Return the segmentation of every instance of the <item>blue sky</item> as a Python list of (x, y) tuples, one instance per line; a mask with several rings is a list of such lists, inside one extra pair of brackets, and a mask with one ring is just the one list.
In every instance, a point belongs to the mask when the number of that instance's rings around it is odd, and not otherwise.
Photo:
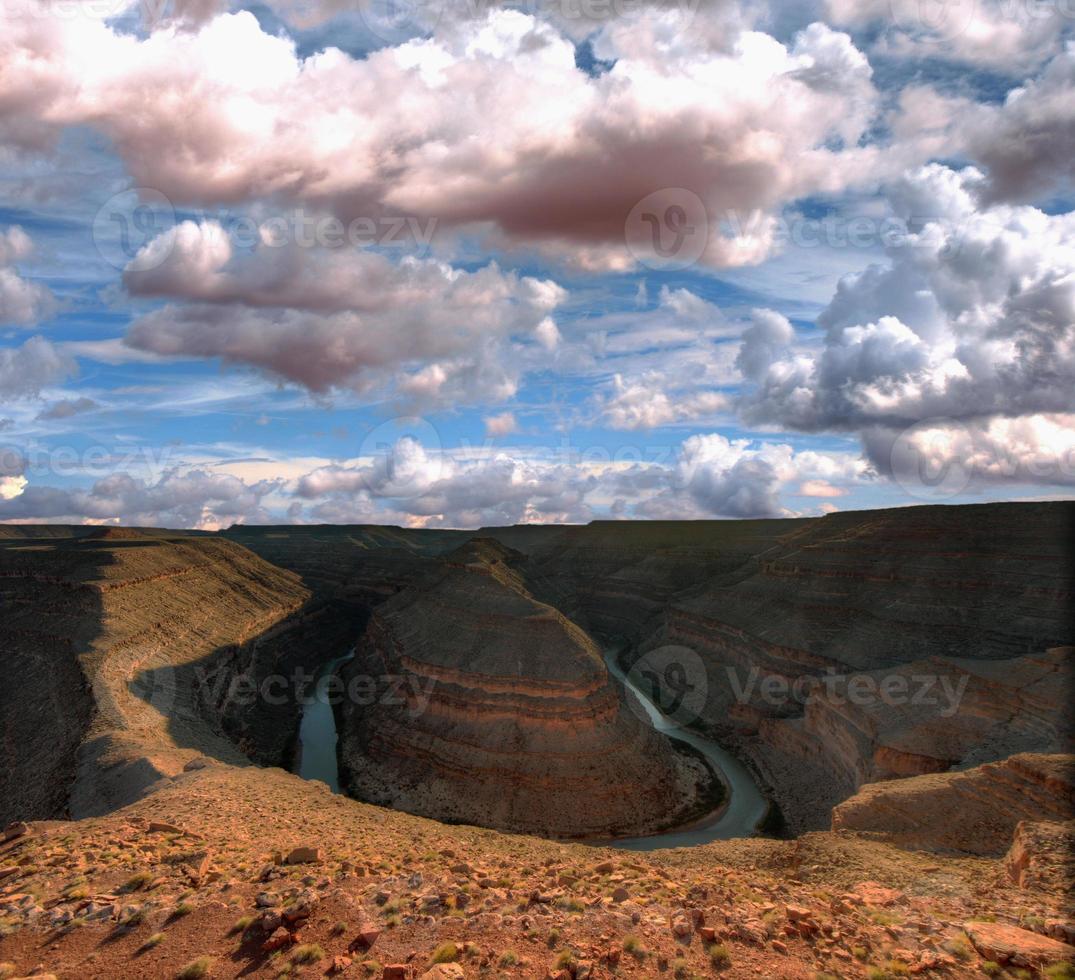
[(0, 57), (19, 65), (46, 47), (53, 57), (0, 84), (0, 520), (102, 522), (217, 527), (240, 521), (364, 521), (440, 526), (625, 518), (789, 516), (877, 506), (1067, 496), (1075, 479), (1075, 251), (1071, 202), (1075, 49), (1060, 6), (1032, 18), (983, 0), (965, 24), (921, 23), (900, 5), (615, 3), (587, 21), (564, 2), (497, 6), (452, 1), (396, 7), (286, 2), (250, 7), (172, 2), (150, 23), (145, 6), (118, 2), (107, 12), (73, 0), (62, 14), (19, 5), (0, 14)]

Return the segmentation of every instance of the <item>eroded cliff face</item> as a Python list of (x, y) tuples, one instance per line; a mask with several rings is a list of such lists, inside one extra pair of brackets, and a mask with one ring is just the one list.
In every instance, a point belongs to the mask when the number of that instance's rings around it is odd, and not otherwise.
[[(522, 553), (513, 561), (531, 596), (597, 637), (623, 639), (627, 664), (663, 645), (687, 646), (701, 659), (707, 696), (695, 724), (727, 744), (749, 763), (780, 806), (791, 832), (828, 827), (832, 808), (866, 783), (972, 766), (1020, 752), (1058, 752), (1072, 749), (1072, 730), (1064, 715), (1072, 699), (1071, 614), (1075, 590), (1067, 554), (1075, 527), (1075, 504), (1059, 502), (920, 507), (840, 514), (805, 520), (671, 522), (595, 522), (587, 526), (491, 528), (478, 532)], [(230, 533), (273, 561), (301, 573), (307, 585), (369, 614), (438, 567), (445, 554), (473, 535), (462, 532), (352, 527), (234, 529)], [(835, 695), (823, 687), (803, 695), (802, 682), (835, 680)], [(470, 608), (471, 599), (463, 586), (453, 608)], [(866, 684), (867, 697), (847, 699), (848, 688)], [(771, 681), (791, 692), (774, 698), (765, 692)], [(477, 619), (466, 626), (476, 636), (491, 626)], [(895, 700), (884, 691), (902, 683)]]
[(372, 682), (372, 704), (349, 696), (342, 701), (340, 754), (345, 784), (354, 796), (439, 819), (555, 836), (606, 836), (647, 833), (683, 819), (706, 796), (707, 770), (679, 755), (628, 708), (608, 674), (599, 649), (584, 631), (554, 608), (535, 599), (511, 561), (519, 556), (490, 539), (477, 539), (436, 563), (411, 587), (378, 607), (342, 679), (350, 691)]
[[(1075, 756), (1068, 754), (1043, 755), (1026, 753), (959, 772), (948, 772), (866, 784), (857, 794), (833, 808), (832, 830), (869, 831), (902, 846), (996, 856), (1004, 855), (1012, 846), (1014, 833), (1020, 821), (1061, 823), (1075, 819)], [(1015, 855), (1013, 863), (1029, 865), (1033, 847), (1023, 844), (1026, 856)], [(1017, 867), (1014, 877), (1017, 881), (1023, 869)]]
[(1067, 556), (1075, 509), (1065, 504), (917, 508), (835, 515), (797, 525), (723, 581), (709, 582), (669, 603), (659, 627), (639, 644), (639, 653), (668, 642), (692, 648), (705, 662), (709, 695), (699, 723), (726, 740), (754, 764), (796, 832), (827, 826), (831, 808), (866, 782), (910, 776), (996, 760), (1021, 751), (1071, 751), (1073, 730), (1067, 716), (1072, 697), (1072, 651), (1060, 645), (1072, 638), (1070, 615), (1075, 592)]
[[(268, 671), (287, 673), (292, 663), (316, 663), (327, 654), (323, 644), (334, 635), (317, 621), (317, 609), (295, 575), (270, 565), (239, 546), (219, 538), (119, 529), (5, 542), (0, 549), (0, 584), (6, 609), (0, 626), (7, 677), (0, 700), (6, 750), (1, 816), (78, 816), (107, 812), (140, 797), (179, 772), (195, 756), (206, 755), (240, 766), (251, 760), (283, 763), (299, 716), (294, 699), (274, 706), (251, 692)], [(233, 683), (241, 676), (248, 678), (245, 687)]]

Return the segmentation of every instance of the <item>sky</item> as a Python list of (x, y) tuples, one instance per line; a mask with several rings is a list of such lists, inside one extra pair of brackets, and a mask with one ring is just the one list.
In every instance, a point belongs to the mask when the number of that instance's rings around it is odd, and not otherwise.
[(1075, 9), (1070, 0), (517, 0), (271, 0), (246, 6), (224, 0), (0, 0), (0, 521), (122, 524), (215, 529), (238, 523), (371, 523), (447, 527), (623, 519), (765, 518), (917, 504), (1069, 498), (1075, 484)]

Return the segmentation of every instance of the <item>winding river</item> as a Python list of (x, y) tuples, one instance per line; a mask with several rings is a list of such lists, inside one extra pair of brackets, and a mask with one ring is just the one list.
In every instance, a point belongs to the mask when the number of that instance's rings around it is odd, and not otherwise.
[(343, 656), (333, 659), (322, 667), (318, 674), (312, 698), (304, 707), (299, 732), (300, 751), (297, 774), (306, 779), (319, 780), (328, 784), (334, 793), (340, 793), (336, 746), (338, 740), (334, 712), (328, 696), (328, 685), (339, 666), (354, 656), (353, 649)]
[(610, 842), (608, 846), (633, 850), (652, 850), (662, 848), (687, 847), (725, 839), (753, 836), (767, 812), (768, 803), (758, 788), (749, 770), (731, 754), (714, 741), (683, 727), (662, 713), (649, 697), (623, 670), (617, 662), (618, 647), (605, 647), (604, 658), (610, 674), (636, 696), (653, 728), (671, 738), (686, 743), (701, 753), (725, 784), (727, 797), (721, 807), (709, 817), (692, 823), (689, 827), (644, 837), (620, 839)]
[[(616, 659), (619, 647), (605, 647), (604, 656), (610, 674), (635, 695), (652, 727), (670, 738), (684, 742), (700, 752), (726, 785), (726, 799), (712, 815), (693, 822), (688, 827), (643, 837), (618, 839), (606, 845), (623, 849), (640, 850), (693, 846), (723, 839), (752, 836), (767, 811), (767, 803), (746, 767), (714, 741), (683, 727), (665, 715), (622, 669)], [(328, 684), (340, 665), (353, 657), (354, 650), (323, 665), (318, 675), (312, 697), (304, 707), (299, 734), (300, 747), (297, 775), (324, 782), (336, 793), (340, 792), (336, 747), (337, 739), (335, 716), (327, 694)]]

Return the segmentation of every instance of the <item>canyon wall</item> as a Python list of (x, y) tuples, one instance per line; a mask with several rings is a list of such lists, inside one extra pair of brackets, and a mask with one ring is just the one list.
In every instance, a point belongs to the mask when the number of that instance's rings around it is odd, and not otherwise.
[(342, 681), (352, 689), (370, 682), (374, 685), (368, 704), (345, 697), (339, 710), (342, 779), (353, 796), (439, 819), (553, 836), (596, 837), (647, 833), (683, 820), (710, 796), (708, 770), (676, 752), (631, 711), (608, 674), (598, 647), (581, 628), (552, 607), (535, 599), (515, 566), (523, 556), (490, 539), (477, 539), (435, 562), (413, 585), (376, 608), (354, 658), (342, 670)]
[(239, 765), (285, 762), (299, 717), (294, 698), (273, 705), (249, 692), (263, 676), (302, 664), (312, 668), (353, 641), (353, 635), (340, 635), (338, 618), (327, 626), (297, 577), (220, 538), (114, 529), (71, 535), (53, 532), (0, 544), (0, 587), (5, 609), (0, 630), (9, 677), (0, 696), (0, 717), (11, 766), (3, 771), (3, 818), (15, 813), (39, 818), (103, 813), (132, 801), (181, 771), (198, 754)]
[[(519, 553), (511, 562), (531, 595), (599, 639), (623, 642), (626, 667), (669, 645), (688, 648), (707, 695), (691, 723), (722, 741), (749, 763), (780, 807), (792, 833), (829, 826), (832, 807), (869, 782), (973, 766), (1021, 752), (1063, 752), (1072, 749), (1072, 729), (1065, 716), (1072, 699), (1071, 616), (1075, 595), (1069, 552), (1075, 533), (1075, 503), (1055, 502), (918, 507), (848, 513), (798, 520), (664, 522), (597, 522), (584, 526), (487, 528), (475, 533), (368, 527), (236, 528), (227, 533), (271, 561), (298, 572), (308, 587), (368, 615), (437, 569), (445, 553), (474, 537), (493, 538)], [(848, 700), (847, 686), (862, 686), (867, 696)], [(836, 687), (803, 688), (805, 681), (835, 683)]]
[(962, 771), (930, 774), (904, 779), (876, 782), (862, 787), (854, 796), (834, 807), (832, 830), (867, 831), (904, 846), (994, 856), (1004, 855), (1012, 845), (1014, 832), (1021, 821), (1065, 822), (1075, 818), (1075, 754), (1044, 755), (1027, 753)]

